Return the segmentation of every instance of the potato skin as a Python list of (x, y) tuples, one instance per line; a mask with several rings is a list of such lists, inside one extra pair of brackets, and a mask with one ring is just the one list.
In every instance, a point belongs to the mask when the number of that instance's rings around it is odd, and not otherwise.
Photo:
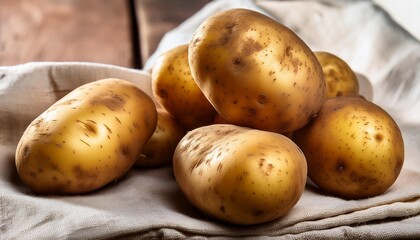
[(223, 12), (217, 13), (203, 22), (194, 34), (189, 46), (189, 63), (193, 77), (204, 94), (222, 117), (232, 124), (281, 133), (290, 132), (302, 127), (317, 113), (325, 99), (325, 82), (320, 64), (311, 50), (295, 33), (283, 25), (264, 15), (250, 10), (242, 9), (232, 9)]
[(304, 155), (300, 150), (291, 140), (280, 134), (226, 124), (216, 124), (198, 128), (187, 133), (175, 149), (173, 166), (175, 177), (181, 189), (192, 204), (205, 213), (218, 219), (235, 224), (246, 225), (261, 223), (271, 221), (287, 214), (299, 200), (306, 184), (307, 168)]
[(316, 118), (308, 125), (294, 133), (293, 139), (305, 154), (308, 165), (308, 176), (318, 187), (327, 193), (347, 199), (355, 199), (371, 197), (385, 192), (396, 180), (402, 168), (404, 160), (404, 142), (399, 127), (389, 114), (377, 105), (359, 97), (341, 97), (327, 100)]
[(16, 167), (22, 182), (38, 194), (78, 194), (90, 192), (103, 186), (121, 177), (131, 168), (144, 144), (151, 136), (156, 126), (157, 119), (156, 106), (150, 97), (130, 82), (119, 79), (104, 79), (82, 85), (55, 103), (33, 121), (24, 132), (18, 144), (16, 152)]
[(185, 130), (181, 126), (174, 117), (164, 110), (158, 108), (158, 116), (157, 125), (155, 131), (143, 147), (141, 153), (138, 158), (135, 165), (137, 167), (154, 167), (167, 166), (172, 165), (172, 160), (173, 154), (177, 145), (182, 138), (185, 134)]
[(331, 98), (343, 96), (359, 96), (359, 85), (358, 80), (356, 75), (347, 63), (342, 59), (332, 53), (326, 52), (316, 51), (315, 54), (322, 67), (326, 84), (326, 92), (327, 98)]
[(155, 98), (164, 109), (174, 116), (185, 130), (189, 130), (206, 125), (211, 124), (217, 112), (201, 91), (192, 77), (188, 61), (188, 45), (184, 44), (169, 50), (161, 55), (152, 69), (152, 87)]

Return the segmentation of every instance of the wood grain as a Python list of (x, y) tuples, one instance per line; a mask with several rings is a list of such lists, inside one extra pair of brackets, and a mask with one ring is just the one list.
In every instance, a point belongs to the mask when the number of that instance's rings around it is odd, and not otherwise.
[(122, 66), (133, 66), (132, 35), (128, 1), (104, 0), (23, 0), (0, 0), (0, 65), (12, 65), (35, 61), (85, 61), (112, 64)]
[(171, 0), (136, 0), (135, 4), (137, 19), (140, 44), (139, 48), (141, 57), (143, 63), (147, 60), (150, 55), (155, 51), (160, 40), (166, 32), (174, 28), (187, 19), (209, 2), (211, 0), (179, 0), (175, 1)]

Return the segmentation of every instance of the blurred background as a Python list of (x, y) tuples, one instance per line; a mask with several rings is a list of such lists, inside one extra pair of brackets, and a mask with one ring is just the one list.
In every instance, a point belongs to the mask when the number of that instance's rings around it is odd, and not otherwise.
[[(210, 0), (99, 0), (0, 0), (0, 66), (10, 66), (35, 61), (81, 61), (103, 63), (140, 69), (148, 58), (155, 50), (162, 36), (168, 31), (174, 28), (187, 19), (209, 2)], [(372, 0), (379, 6), (387, 10), (391, 17), (413, 35), (420, 40), (420, 0)]]

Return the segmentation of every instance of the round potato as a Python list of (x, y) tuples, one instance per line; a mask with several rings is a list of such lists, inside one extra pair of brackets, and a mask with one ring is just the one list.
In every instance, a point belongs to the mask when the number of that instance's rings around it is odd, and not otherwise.
[(331, 98), (343, 96), (359, 96), (359, 85), (358, 80), (356, 75), (350, 67), (344, 60), (333, 54), (326, 52), (314, 52), (322, 67), (326, 84), (326, 92), (327, 98)]
[(33, 121), (24, 132), (18, 144), (16, 152), (16, 163), (17, 171), (22, 181), (36, 193), (45, 194), (79, 194), (89, 192), (99, 188), (123, 176), (134, 164), (140, 151), (147, 140), (151, 137), (156, 126), (157, 118), (156, 107), (152, 99), (132, 83), (119, 79), (105, 79), (85, 84), (74, 90), (55, 103)]
[(198, 128), (187, 133), (178, 145), (174, 153), (173, 166), (175, 177), (181, 189), (192, 204), (205, 213), (218, 219), (231, 223), (245, 225), (267, 222), (278, 218), (288, 213), (299, 200), (304, 190), (307, 176), (307, 168), (304, 155), (296, 145), (289, 139), (280, 134), (227, 124), (216, 124)]
[(391, 116), (384, 110), (378, 106), (362, 98), (356, 97), (341, 97), (328, 99), (323, 106), (317, 117), (308, 125), (294, 133), (293, 139), (305, 154), (308, 165), (308, 176), (318, 187), (326, 192), (343, 198), (352, 199), (371, 197), (385, 192), (394, 182), (397, 178), (403, 165), (404, 157), (404, 145), (402, 136), (398, 126)]
[(165, 111), (161, 109), (158, 109), (158, 116), (157, 125), (154, 133), (153, 134), (144, 146), (138, 159), (137, 160), (135, 165), (138, 167), (157, 167), (169, 165), (172, 165), (172, 159), (174, 151), (177, 145), (182, 138), (185, 134), (184, 130), (176, 120), (175, 118)]
[(194, 34), (189, 45), (189, 60), (192, 76), (201, 90), (222, 117), (232, 124), (281, 133), (291, 132), (304, 126), (319, 110), (325, 99), (325, 82), (321, 67), (313, 52), (309, 48), (296, 34), (285, 26), (262, 14), (251, 10), (243, 9), (233, 9), (217, 13), (203, 22)]
[(188, 61), (188, 45), (181, 45), (166, 52), (161, 55), (152, 69), (152, 87), (155, 98), (163, 108), (173, 115), (185, 130), (190, 130), (200, 126), (211, 124), (216, 114), (216, 112), (214, 108), (203, 94), (192, 77)]

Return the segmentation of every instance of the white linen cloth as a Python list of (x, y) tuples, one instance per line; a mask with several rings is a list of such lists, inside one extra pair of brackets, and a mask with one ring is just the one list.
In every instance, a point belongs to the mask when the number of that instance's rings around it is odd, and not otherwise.
[[(420, 52), (420, 43), (391, 19), (386, 13), (369, 1), (284, 1), (218, 0), (210, 3), (163, 38), (156, 52), (146, 64), (144, 71), (92, 63), (32, 63), (9, 67), (0, 67), (0, 239), (124, 239), (183, 238), (202, 239), (206, 238), (223, 239), (233, 238), (258, 239), (282, 238), (289, 239), (383, 239), (420, 238)], [(207, 17), (216, 12), (235, 7), (246, 7), (268, 14), (293, 30), (314, 50), (322, 50), (334, 53), (346, 60), (355, 71), (369, 80), (373, 90), (372, 101), (384, 108), (395, 118), (401, 128), (405, 143), (405, 161), (401, 174), (393, 186), (382, 195), (362, 200), (346, 200), (325, 195), (309, 184), (300, 200), (287, 216), (269, 223), (244, 227), (226, 224), (207, 217), (194, 208), (179, 190), (170, 167), (154, 169), (133, 169), (122, 179), (89, 194), (74, 196), (40, 196), (33, 193), (20, 182), (14, 162), (14, 153), (16, 144), (29, 122), (62, 96), (81, 84), (107, 77), (119, 77), (133, 82), (150, 94), (150, 77), (148, 73), (158, 55), (171, 47), (188, 42), (195, 28)], [(369, 86), (363, 85), (363, 92)]]

